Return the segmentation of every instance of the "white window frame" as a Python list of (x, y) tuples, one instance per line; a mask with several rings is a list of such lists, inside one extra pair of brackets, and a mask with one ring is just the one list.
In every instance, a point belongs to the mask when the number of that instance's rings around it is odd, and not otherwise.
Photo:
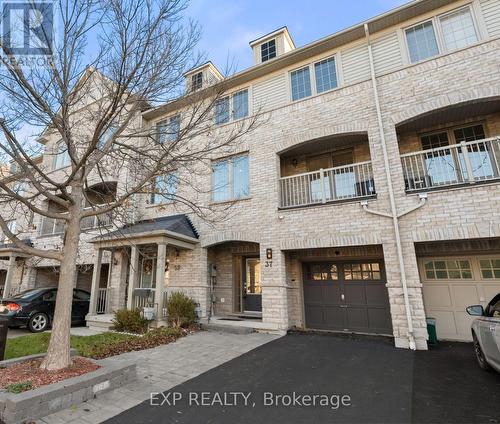
[[(53, 159), (53, 170), (57, 170), (66, 168), (71, 165), (71, 157), (70, 159), (68, 148), (63, 141), (61, 141), (56, 144), (56, 146)], [(67, 157), (67, 158), (62, 165), (63, 166), (58, 166), (58, 157), (59, 157), (63, 155)], [(63, 146), (64, 150), (61, 150), (61, 146)]]
[[(181, 122), (181, 113), (176, 113), (178, 114), (170, 115), (160, 120), (155, 123), (156, 135), (157, 142), (161, 144), (170, 143), (177, 141), (180, 132)], [(159, 128), (161, 124), (171, 125), (172, 121), (176, 119), (178, 119), (179, 123), (179, 130), (174, 140), (164, 140), (163, 143), (160, 139), (160, 132)]]
[[(147, 198), (147, 203), (153, 206), (157, 206), (162, 205), (174, 203), (178, 188), (179, 188), (179, 180), (178, 173), (175, 169), (174, 171), (168, 173), (164, 175), (155, 177), (152, 183), (152, 189), (148, 200)], [(168, 195), (172, 197), (171, 199), (160, 194), (155, 192), (157, 188), (157, 182), (158, 178), (164, 178), (162, 179), (170, 178), (174, 179), (175, 183), (175, 192)], [(158, 201), (154, 201), (155, 196), (157, 196), (161, 199)]]
[[(212, 161), (211, 166), (211, 197), (210, 199), (212, 203), (219, 203), (232, 202), (247, 199), (251, 197), (251, 183), (250, 166), (250, 156), (248, 152), (247, 152), (219, 159)], [(228, 198), (223, 200), (214, 200), (214, 172), (213, 170), (215, 165), (222, 162), (230, 162), (230, 166), (228, 168), (228, 183), (230, 194)], [(234, 190), (234, 160), (242, 157), (246, 157), (248, 162), (248, 195), (243, 197), (235, 197)]]
[[(227, 122), (219, 123), (216, 122), (216, 108), (214, 103), (214, 124), (219, 127), (225, 125), (242, 120), (247, 118), (252, 115), (251, 104), (251, 91), (250, 87), (244, 87), (229, 93), (220, 98), (218, 101), (222, 101), (229, 97), (229, 119)], [(246, 116), (240, 118), (234, 119), (234, 95), (247, 90), (247, 102), (248, 100), (247, 108), (248, 112)]]
[[(467, 4), (431, 17), (402, 28), (406, 56), (409, 64), (413, 65), (424, 62), (428, 60), (431, 60), (440, 56), (446, 54), (470, 47), (482, 41), (483, 37), (483, 33), (482, 32), (472, 4)], [(446, 50), (445, 46), (443, 33), (441, 25), (441, 19), (449, 15), (466, 9), (469, 10), (477, 38), (476, 43), (472, 43), (465, 47), (452, 50)], [(419, 25), (424, 24), (428, 22), (432, 23), (438, 49), (437, 55), (427, 57), (427, 58), (414, 62), (411, 61), (411, 56), (406, 33), (407, 30)]]
[[(263, 42), (259, 45), (259, 49), (260, 61), (261, 63), (265, 63), (278, 57), (278, 45), (277, 38), (275, 37)], [(275, 53), (274, 57), (263, 60), (262, 52), (262, 48), (265, 44), (269, 44), (272, 41), (274, 41)], [(269, 47), (267, 48), (268, 52), (269, 52)]]
[[(322, 95), (336, 90), (341, 87), (340, 75), (339, 70), (339, 56), (336, 52), (335, 54), (327, 56), (306, 64), (304, 64), (288, 71), (288, 80), (289, 102), (296, 102), (311, 98), (318, 95)], [(328, 90), (323, 91), (319, 94), (317, 91), (315, 69), (315, 64), (333, 58), (335, 62), (335, 69), (337, 84), (337, 86)], [(291, 73), (300, 70), (307, 67), (309, 68), (310, 81), (311, 85), (311, 96), (306, 96), (296, 100), (293, 100), (292, 84)]]

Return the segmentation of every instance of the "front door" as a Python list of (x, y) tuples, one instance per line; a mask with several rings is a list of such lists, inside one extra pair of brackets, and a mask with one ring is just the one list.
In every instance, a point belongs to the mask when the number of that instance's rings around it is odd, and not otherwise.
[(243, 312), (261, 312), (262, 310), (261, 278), (260, 259), (256, 258), (245, 258), (245, 269), (243, 281)]
[(314, 329), (319, 329), (392, 335), (392, 326), (387, 288), (385, 286), (385, 279), (382, 261), (353, 261), (344, 262), (304, 263), (304, 302), (306, 327)]

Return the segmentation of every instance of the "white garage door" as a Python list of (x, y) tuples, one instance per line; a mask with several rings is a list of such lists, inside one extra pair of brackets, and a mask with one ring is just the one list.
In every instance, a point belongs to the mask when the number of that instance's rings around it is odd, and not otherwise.
[(500, 293), (500, 255), (486, 256), (443, 257), (423, 258), (419, 260), (421, 278), (423, 285), (423, 293), (426, 316), (436, 318), (437, 322), (437, 334), (439, 339), (466, 341), (472, 341), (470, 327), (474, 318), (468, 315), (465, 309), (468, 305), (481, 304), (485, 306), (496, 294)]

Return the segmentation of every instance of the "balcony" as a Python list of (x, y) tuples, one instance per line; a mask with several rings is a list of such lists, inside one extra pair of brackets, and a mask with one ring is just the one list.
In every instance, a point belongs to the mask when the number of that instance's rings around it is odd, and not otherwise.
[(280, 208), (290, 208), (321, 204), (343, 200), (354, 199), (376, 195), (371, 161), (367, 161), (349, 165), (341, 166), (285, 177), (279, 178), (280, 196)]
[(491, 138), (467, 142), (431, 149), (414, 152), (401, 155), (405, 184), (406, 192), (414, 192), (442, 187), (473, 184), (494, 180), (500, 178), (500, 137)]

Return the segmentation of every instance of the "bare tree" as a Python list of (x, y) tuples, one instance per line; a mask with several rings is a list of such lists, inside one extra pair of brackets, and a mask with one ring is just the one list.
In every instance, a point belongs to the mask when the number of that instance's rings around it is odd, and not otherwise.
[[(48, 353), (41, 366), (50, 370), (65, 368), (71, 364), (69, 345), (73, 288), (77, 273), (77, 259), (82, 221), (91, 217), (112, 215), (116, 225), (129, 214), (134, 196), (149, 191), (155, 177), (182, 170), (182, 184), (191, 185), (194, 193), (203, 191), (196, 183), (196, 174), (207, 172), (210, 155), (231, 150), (233, 143), (253, 129), (257, 121), (250, 117), (234, 127), (214, 130), (213, 109), (225, 91), (224, 81), (202, 90), (186, 94), (180, 91), (183, 73), (200, 62), (194, 51), (200, 35), (199, 26), (185, 18), (186, 0), (60, 0), (55, 7), (59, 36), (54, 45), (49, 66), (27, 67), (19, 64), (9, 46), (0, 40), (3, 67), (0, 71), (0, 126), (4, 138), (0, 147), (0, 161), (16, 164), (16, 178), (27, 183), (30, 189), (20, 191), (7, 179), (0, 179), (0, 228), (15, 247), (32, 256), (54, 260), (60, 263), (59, 285)], [(24, 242), (21, 234), (8, 225), (9, 218), (23, 212), (62, 222), (64, 234), (61, 249), (40, 249)], [(180, 96), (182, 109), (180, 124), (173, 134), (158, 134), (156, 128), (142, 124), (141, 111)], [(27, 124), (39, 128), (39, 140), (58, 140), (58, 150), (46, 151), (44, 155), (67, 155), (70, 165), (56, 172), (32, 158), (38, 146), (19, 137), (19, 129)], [(114, 197), (98, 200), (90, 188), (118, 169), (126, 169), (126, 181), (121, 183)], [(182, 196), (176, 193), (160, 193), (208, 220), (216, 216), (209, 206), (202, 206), (195, 197)], [(41, 206), (49, 200), (55, 207), (49, 208)]]

